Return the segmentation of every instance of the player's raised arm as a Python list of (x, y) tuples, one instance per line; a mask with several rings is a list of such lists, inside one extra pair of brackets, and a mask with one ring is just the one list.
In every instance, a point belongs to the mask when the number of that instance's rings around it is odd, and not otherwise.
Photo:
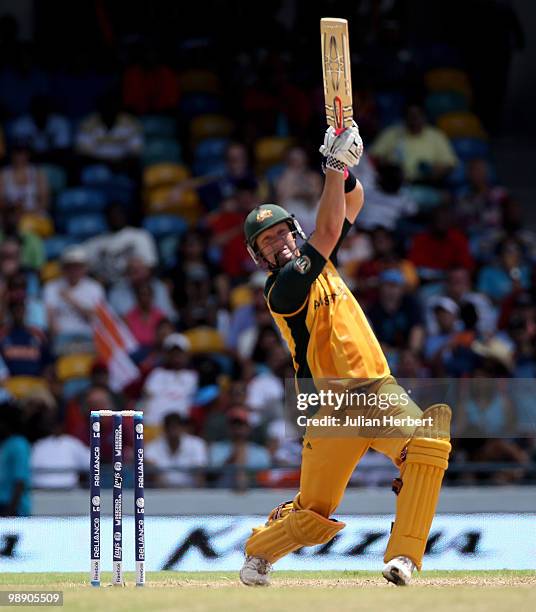
[(338, 242), (347, 212), (345, 193), (345, 172), (347, 168), (357, 164), (362, 153), (362, 142), (356, 125), (355, 125), (336, 136), (332, 127), (327, 129), (324, 143), (320, 149), (321, 153), (326, 157), (326, 177), (317, 215), (315, 231), (309, 241), (316, 250), (327, 259), (330, 255)]

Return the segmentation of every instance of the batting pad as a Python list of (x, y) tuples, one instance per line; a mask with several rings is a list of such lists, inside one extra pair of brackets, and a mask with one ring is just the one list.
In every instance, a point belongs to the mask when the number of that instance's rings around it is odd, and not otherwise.
[[(418, 430), (408, 444), (406, 458), (401, 467), (401, 475), (403, 484), (397, 499), (396, 517), (383, 561), (387, 562), (398, 556), (405, 556), (411, 559), (420, 571), (427, 540), (435, 512), (444, 473), (448, 466), (448, 458), (452, 447), (448, 440), (451, 409), (443, 405), (435, 405), (424, 411), (423, 416), (437, 416), (437, 425), (428, 430)], [(424, 434), (433, 435), (435, 438), (419, 437)]]
[(253, 533), (246, 543), (246, 554), (252, 556), (261, 558), (271, 563), (275, 562), (287, 554), (304, 546), (309, 546), (326, 543), (345, 527), (345, 523), (326, 518), (311, 510), (296, 510), (291, 504), (287, 504), (279, 515), (281, 518), (269, 520), (266, 525), (253, 529)]

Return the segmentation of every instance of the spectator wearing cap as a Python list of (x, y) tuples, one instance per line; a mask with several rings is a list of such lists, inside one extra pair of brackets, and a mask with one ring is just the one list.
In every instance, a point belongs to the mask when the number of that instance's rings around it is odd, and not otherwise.
[(39, 236), (29, 231), (20, 231), (19, 226), (22, 215), (22, 206), (20, 202), (7, 200), (2, 208), (0, 206), (0, 214), (1, 218), (0, 227), (0, 244), (4, 242), (7, 238), (12, 238), (18, 241), (21, 246), (21, 255), (20, 259), (22, 265), (33, 270), (40, 270), (46, 260), (43, 242)]
[(472, 271), (474, 267), (474, 262), (469, 250), (469, 244), (467, 238), (463, 232), (452, 226), (452, 217), (448, 208), (441, 206), (432, 211), (432, 220), (428, 229), (414, 236), (407, 258), (419, 269), (420, 278), (424, 280), (434, 280), (441, 279), (447, 270), (458, 267), (462, 267)]
[(134, 259), (143, 261), (144, 265), (151, 269), (155, 268), (158, 264), (158, 253), (154, 239), (148, 231), (142, 228), (135, 227), (129, 224), (125, 209), (120, 203), (111, 203), (106, 210), (107, 223), (110, 231), (87, 240), (83, 245), (88, 255), (89, 268), (93, 275), (98, 278), (107, 286), (120, 280), (127, 271), (130, 260)]
[(270, 453), (266, 448), (249, 441), (251, 434), (250, 415), (248, 409), (242, 406), (233, 406), (227, 414), (229, 434), (229, 440), (212, 443), (210, 450), (210, 466), (218, 471), (217, 486), (242, 489), (246, 488), (253, 480), (253, 474), (249, 474), (249, 471), (268, 469), (271, 463)]
[(8, 288), (7, 295), (8, 322), (0, 332), (0, 355), (10, 376), (26, 376), (39, 377), (44, 376), (48, 367), (51, 363), (51, 357), (47, 338), (41, 330), (27, 325), (25, 321), (26, 313), (26, 296), (25, 289), (12, 286)]
[(185, 417), (189, 417), (194, 397), (198, 387), (198, 373), (188, 367), (190, 344), (187, 338), (183, 334), (173, 333), (166, 338), (163, 343), (164, 353), (164, 359), (163, 364), (152, 371), (147, 378), (143, 389), (145, 397), (145, 420), (148, 425), (156, 427), (160, 425), (166, 414), (175, 412)]
[(421, 349), (424, 338), (423, 321), (420, 306), (413, 296), (405, 293), (405, 277), (399, 269), (394, 268), (385, 270), (379, 275), (379, 285), (378, 298), (370, 307), (367, 313), (379, 341), (388, 350), (408, 348), (417, 352)]
[(0, 207), (4, 207), (7, 202), (19, 203), (25, 213), (33, 213), (44, 215), (48, 214), (49, 202), (49, 186), (46, 174), (31, 162), (31, 151), (29, 143), (25, 141), (19, 141), (14, 144), (11, 155), (11, 162), (0, 173)]
[(36, 157), (42, 162), (62, 164), (67, 162), (68, 152), (72, 144), (72, 131), (68, 120), (60, 114), (53, 111), (51, 100), (48, 96), (37, 96), (32, 99), (29, 113), (21, 116), (13, 122), (11, 131), (12, 137), (15, 141), (23, 140), (29, 143)]
[(87, 468), (90, 458), (89, 447), (77, 438), (65, 432), (65, 426), (58, 412), (57, 406), (53, 404), (43, 411), (40, 416), (42, 437), (33, 444), (31, 461), (33, 473), (33, 487), (44, 489), (72, 489), (78, 487), (83, 477), (87, 472)]
[(145, 456), (148, 466), (148, 474), (154, 471), (150, 468), (156, 468), (153, 485), (161, 487), (199, 487), (204, 485), (204, 474), (203, 469), (208, 465), (208, 454), (206, 442), (201, 438), (188, 433), (189, 420), (178, 413), (168, 413), (163, 419), (163, 434), (151, 442), (146, 447)]
[(403, 169), (405, 181), (415, 183), (424, 183), (434, 185), (443, 185), (444, 181), (448, 175), (457, 164), (458, 160), (447, 138), (441, 131), (427, 123), (424, 109), (419, 102), (410, 101), (406, 108), (404, 123), (399, 124), (385, 128), (378, 136), (371, 148), (370, 154), (378, 160), (401, 164)]
[(126, 270), (126, 276), (120, 279), (112, 285), (108, 295), (109, 302), (115, 312), (121, 316), (125, 315), (136, 306), (136, 301), (135, 288), (143, 284), (150, 283), (153, 293), (153, 301), (155, 306), (173, 321), (178, 317), (171, 301), (168, 289), (164, 283), (154, 275), (151, 268), (144, 259), (137, 256), (129, 258)]
[(498, 261), (493, 264), (485, 266), (480, 270), (477, 283), (478, 289), (489, 296), (495, 303), (499, 303), (511, 293), (530, 288), (532, 283), (531, 278), (531, 271), (528, 264), (524, 259), (522, 250), (520, 244), (514, 239), (506, 239), (500, 245), (498, 251)]
[(457, 332), (461, 329), (459, 318), (460, 310), (457, 304), (450, 298), (444, 296), (437, 299), (434, 309), (434, 313), (438, 330), (436, 334), (429, 335), (426, 339), (424, 347), (424, 354), (425, 358), (437, 372), (441, 372), (445, 363), (451, 356)]
[(135, 291), (137, 305), (124, 316), (125, 320), (130, 330), (143, 349), (150, 350), (155, 343), (157, 326), (166, 317), (164, 312), (155, 306), (153, 290), (150, 283), (146, 282), (136, 286)]
[(414, 265), (400, 255), (393, 233), (382, 227), (376, 227), (371, 234), (373, 252), (371, 257), (359, 264), (353, 274), (354, 283), (360, 303), (365, 307), (377, 299), (379, 283), (379, 274), (388, 269), (398, 269), (403, 275), (406, 289), (410, 291), (415, 290), (419, 284), (419, 278)]
[(0, 404), (0, 516), (29, 516), (31, 508), (30, 490), (31, 484), (31, 467), (30, 462), (31, 450), (29, 442), (22, 434), (22, 416), (19, 407), (15, 404), (5, 401)]
[(91, 320), (95, 307), (104, 300), (105, 296), (102, 286), (87, 275), (87, 256), (85, 250), (79, 246), (73, 246), (65, 250), (61, 258), (62, 272), (60, 278), (49, 281), (44, 288), (44, 302), (47, 309), (50, 332), (54, 339), (55, 352), (64, 352), (72, 342), (81, 341), (85, 343), (92, 342), (93, 334)]

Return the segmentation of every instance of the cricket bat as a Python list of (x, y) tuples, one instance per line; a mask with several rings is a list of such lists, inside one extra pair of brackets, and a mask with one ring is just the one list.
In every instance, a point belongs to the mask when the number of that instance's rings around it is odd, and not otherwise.
[(321, 18), (320, 23), (323, 76), (326, 116), (328, 125), (332, 126), (339, 132), (345, 128), (351, 127), (353, 115), (351, 72), (348, 32), (348, 23), (346, 19), (330, 18)]

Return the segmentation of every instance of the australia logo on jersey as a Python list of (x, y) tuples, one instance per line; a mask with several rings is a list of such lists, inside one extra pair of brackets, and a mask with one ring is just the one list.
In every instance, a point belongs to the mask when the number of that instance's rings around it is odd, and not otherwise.
[(311, 261), (309, 257), (305, 255), (303, 255), (296, 258), (293, 265), (295, 270), (301, 274), (306, 274), (310, 270), (311, 266)]

